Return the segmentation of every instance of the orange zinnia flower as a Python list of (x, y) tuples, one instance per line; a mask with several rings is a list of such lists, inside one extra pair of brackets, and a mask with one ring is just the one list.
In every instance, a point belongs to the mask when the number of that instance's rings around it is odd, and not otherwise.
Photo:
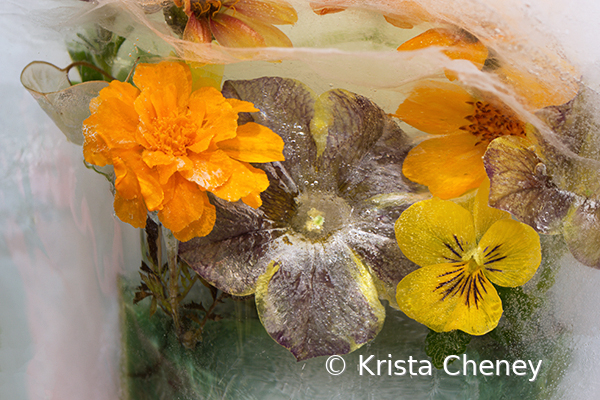
[(254, 0), (174, 0), (177, 7), (183, 6), (188, 19), (183, 35), (183, 39), (199, 43), (210, 43), (214, 38), (219, 44), (229, 47), (263, 47), (267, 46), (280, 47), (291, 47), (292, 43), (287, 36), (272, 25), (293, 24), (297, 21), (297, 14), (293, 7), (284, 1)]
[(511, 110), (502, 105), (477, 99), (461, 87), (453, 83), (436, 81), (422, 81), (414, 89), (409, 96), (399, 107), (395, 115), (410, 125), (424, 132), (439, 136), (423, 141), (410, 151), (403, 164), (403, 172), (409, 179), (427, 186), (433, 195), (445, 199), (456, 197), (471, 189), (477, 188), (486, 176), (483, 164), (482, 157), (489, 143), (497, 137), (509, 135), (525, 137), (524, 125)]
[(258, 112), (251, 103), (223, 97), (219, 91), (209, 86), (192, 92), (192, 79), (189, 67), (184, 63), (163, 62), (158, 64), (141, 64), (137, 66), (133, 81), (136, 86), (114, 80), (90, 104), (91, 116), (84, 121), (84, 158), (90, 163), (100, 166), (113, 164), (115, 173), (115, 192), (114, 206), (117, 217), (135, 227), (145, 227), (147, 211), (157, 211), (160, 221), (181, 241), (209, 234), (215, 222), (215, 207), (209, 202), (207, 191), (227, 201), (242, 200), (250, 206), (257, 207), (261, 205), (260, 193), (268, 187), (269, 183), (265, 173), (249, 164), (284, 160), (282, 139), (268, 128), (255, 123), (237, 126), (238, 112)]

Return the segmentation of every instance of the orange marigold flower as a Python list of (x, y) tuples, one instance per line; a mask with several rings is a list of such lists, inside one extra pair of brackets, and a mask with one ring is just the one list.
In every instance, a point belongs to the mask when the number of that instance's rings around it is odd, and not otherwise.
[(84, 121), (84, 158), (90, 163), (100, 166), (113, 164), (115, 173), (115, 195), (114, 206), (117, 217), (135, 227), (145, 227), (147, 211), (157, 211), (160, 221), (181, 241), (208, 234), (212, 230), (215, 220), (215, 207), (209, 202), (207, 191), (226, 201), (242, 200), (254, 208), (261, 206), (260, 193), (268, 187), (269, 183), (265, 173), (249, 164), (283, 160), (283, 140), (268, 128), (252, 122), (238, 126), (238, 113), (258, 111), (251, 103), (234, 99), (226, 99), (216, 88), (204, 87), (193, 92), (190, 68), (184, 63), (162, 62), (158, 64), (139, 64), (133, 79), (134, 85), (113, 80), (90, 104), (91, 116)]
[(292, 43), (286, 35), (272, 25), (294, 24), (297, 20), (297, 14), (293, 7), (285, 1), (250, 0), (175, 0), (175, 6), (183, 7), (188, 19), (183, 35), (183, 39), (199, 43), (210, 43), (214, 38), (219, 44), (229, 47), (291, 47)]
[(524, 123), (518, 119), (514, 112), (502, 105), (477, 99), (458, 85), (449, 82), (433, 81), (423, 81), (416, 86), (408, 97), (398, 108), (395, 115), (410, 125), (420, 130), (438, 136), (422, 142), (410, 151), (403, 164), (403, 172), (409, 179), (427, 186), (432, 194), (443, 199), (450, 199), (461, 195), (467, 191), (478, 187), (486, 176), (482, 159), (489, 143), (496, 138), (509, 135), (525, 137)]

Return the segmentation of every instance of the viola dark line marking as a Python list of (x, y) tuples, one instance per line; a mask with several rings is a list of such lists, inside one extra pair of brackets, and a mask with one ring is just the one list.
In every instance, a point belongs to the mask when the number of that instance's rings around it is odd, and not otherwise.
[(453, 277), (447, 281), (440, 283), (435, 289), (435, 290), (439, 289), (455, 280), (460, 277), (463, 273), (463, 271), (459, 271), (461, 272), (460, 274)]
[(481, 294), (477, 285), (477, 279), (473, 279), (474, 285), (473, 287), (474, 289), (473, 291), (475, 303), (476, 308), (478, 309), (478, 303), (481, 298), (482, 300), (482, 298)]
[(446, 276), (450, 274), (455, 274), (453, 273), (461, 272), (461, 270), (456, 270), (452, 271), (449, 271), (440, 275), (437, 276), (440, 277)]
[(486, 294), (487, 294), (487, 291), (485, 287), (485, 281), (482, 275), (483, 274), (478, 274), (478, 281), (480, 282), (481, 286)]
[(460, 259), (461, 257), (453, 248), (453, 247), (448, 244), (444, 242), (444, 245), (454, 254)]
[(461, 261), (462, 260), (459, 260), (451, 258), (444, 256), (443, 257), (444, 259), (449, 261), (453, 263), (457, 263)]
[(492, 260), (487, 260), (489, 261), (484, 262), (484, 265), (487, 265), (495, 262), (500, 261), (506, 258), (507, 258), (507, 256), (503, 256)]
[(503, 272), (503, 270), (502, 269), (492, 268), (487, 268), (486, 266), (486, 270), (487, 270), (491, 272)]
[[(447, 298), (461, 282), (461, 280), (458, 280), (451, 288), (447, 289), (443, 298), (442, 297), (442, 301), (446, 299), (446, 296)], [(462, 276), (462, 274), (457, 276)]]
[[(487, 257), (492, 253), (498, 249), (501, 245), (502, 244), (500, 244), (496, 246), (488, 253), (484, 254), (485, 257)], [(487, 251), (487, 246), (486, 249)]]
[(462, 253), (463, 251), (464, 253), (464, 250), (458, 239), (456, 235), (453, 235), (454, 238), (456, 243), (460, 249)]

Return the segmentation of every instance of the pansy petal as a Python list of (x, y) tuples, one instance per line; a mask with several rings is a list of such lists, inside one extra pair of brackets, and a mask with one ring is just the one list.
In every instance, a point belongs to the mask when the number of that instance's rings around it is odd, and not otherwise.
[(412, 193), (425, 192), (425, 188), (406, 179), (402, 171), (402, 165), (408, 152), (412, 147), (407, 136), (393, 120), (385, 118), (383, 128), (383, 134), (355, 168), (353, 173), (349, 175), (345, 185), (338, 189), (341, 196), (354, 203), (365, 201), (374, 204), (392, 196), (405, 197), (408, 201), (412, 197)]
[(292, 24), (297, 22), (298, 16), (293, 6), (285, 1), (253, 0), (240, 0), (233, 2), (233, 7), (226, 11), (228, 13), (232, 12), (239, 13), (247, 17), (266, 23), (275, 25)]
[(596, 201), (585, 201), (582, 205), (570, 211), (565, 220), (564, 229), (564, 237), (568, 247), (571, 252), (576, 259), (585, 265), (595, 268), (600, 269), (600, 208)]
[(403, 173), (411, 180), (427, 186), (432, 194), (443, 199), (450, 199), (461, 195), (470, 189), (477, 188), (485, 178), (486, 174), (483, 165), (482, 157), (486, 148), (484, 143), (479, 143), (479, 138), (468, 133), (431, 138), (420, 143), (408, 153), (403, 165)]
[(481, 262), (486, 276), (491, 282), (501, 286), (512, 287), (521, 286), (532, 278), (541, 262), (541, 248), (539, 236), (530, 226), (511, 219), (506, 219), (495, 222), (483, 236), (478, 246), (478, 253), (482, 258)]
[(208, 236), (195, 238), (179, 245), (179, 255), (184, 260), (202, 277), (215, 286), (229, 293), (239, 296), (248, 295), (254, 293), (256, 281), (260, 275), (264, 273), (270, 260), (265, 259), (264, 256), (273, 240), (283, 234), (281, 230), (273, 229), (273, 223), (264, 219), (262, 213), (240, 202), (236, 203), (228, 203), (219, 199), (215, 199), (216, 209), (216, 222), (213, 230)]
[(396, 237), (400, 248), (407, 258), (419, 265), (424, 266), (449, 262), (460, 262), (464, 253), (475, 247), (475, 230), (472, 216), (466, 209), (452, 202), (435, 198), (415, 203), (402, 213), (395, 224)]
[(209, 22), (211, 30), (217, 42), (223, 46), (230, 47), (263, 47), (266, 45), (263, 37), (249, 25), (238, 18), (233, 17), (225, 14), (218, 14), (215, 18), (211, 18)]
[(379, 300), (377, 291), (368, 270), (356, 256), (342, 243), (328, 245), (326, 251), (323, 246), (308, 244), (303, 248), (296, 246), (293, 250), (274, 257), (265, 274), (260, 277), (257, 283), (256, 298), (257, 309), (264, 327), (274, 340), (290, 350), (299, 361), (318, 356), (348, 353), (358, 348), (374, 338), (383, 326), (386, 311)]
[(161, 91), (166, 87), (170, 85), (174, 87), (173, 91), (177, 106), (182, 107), (187, 106), (187, 100), (190, 96), (192, 83), (190, 70), (186, 64), (175, 62), (165, 62), (167, 61), (156, 64), (139, 64), (136, 68), (133, 80), (136, 86), (142, 90), (146, 89), (152, 91)]
[(530, 144), (525, 139), (514, 137), (503, 137), (495, 140), (490, 143), (484, 157), (484, 162), (486, 170), (491, 182), (489, 204), (493, 207), (508, 211), (521, 221), (531, 226), (538, 232), (548, 234), (555, 234), (560, 232), (561, 224), (574, 200), (574, 196), (565, 191), (560, 190), (547, 173), (545, 164), (533, 150), (529, 148)]
[(472, 123), (464, 118), (474, 113), (474, 106), (468, 103), (474, 102), (474, 98), (465, 90), (458, 85), (447, 82), (428, 80), (417, 83), (408, 97), (398, 108), (395, 115), (408, 124), (424, 132), (432, 134), (449, 134), (456, 133), (460, 127), (468, 125)]
[(472, 212), (475, 225), (477, 242), (481, 239), (481, 238), (496, 221), (503, 219), (509, 219), (512, 217), (508, 212), (493, 208), (488, 205), (489, 201), (490, 182), (486, 177), (478, 189), (475, 198)]
[(246, 81), (226, 81), (223, 86), (223, 93), (224, 97), (239, 99), (253, 103), (261, 112), (248, 115), (240, 114), (240, 120), (252, 121), (269, 128), (279, 135), (284, 140), (284, 148), (283, 152), (285, 159), (282, 163), (297, 184), (304, 180), (299, 177), (310, 175), (316, 159), (316, 145), (310, 133), (310, 122), (314, 114), (315, 95), (307, 86), (296, 80), (281, 78), (271, 78), (267, 77)]
[[(375, 104), (365, 97), (340, 89), (324, 92), (318, 99), (315, 105), (315, 115), (311, 123), (311, 132), (317, 145), (317, 153), (319, 157), (317, 164), (317, 169), (322, 172), (321, 177), (325, 178), (332, 176), (337, 178), (332, 183), (335, 188), (344, 188), (354, 171), (354, 169), (380, 138), (393, 122), (387, 114)], [(324, 187), (323, 182), (319, 186)]]
[(400, 282), (397, 288), (397, 301), (400, 308), (406, 315), (427, 326), (437, 332), (444, 332), (458, 329), (472, 335), (483, 335), (496, 327), (502, 314), (502, 304), (496, 290), (480, 271), (470, 274), (465, 273), (465, 266), (458, 266), (454, 264), (438, 264), (421, 268), (410, 274)]
[(264, 191), (269, 185), (268, 179), (264, 171), (253, 167), (247, 163), (231, 160), (231, 175), (228, 181), (218, 187), (210, 190), (212, 193), (218, 197), (228, 201), (236, 201), (256, 191)]
[(281, 137), (268, 128), (252, 122), (250, 122), (238, 127), (237, 134), (235, 138), (219, 142), (218, 147), (226, 153), (232, 158), (240, 161), (256, 163), (262, 163), (276, 161), (284, 161), (283, 152), (284, 143)]

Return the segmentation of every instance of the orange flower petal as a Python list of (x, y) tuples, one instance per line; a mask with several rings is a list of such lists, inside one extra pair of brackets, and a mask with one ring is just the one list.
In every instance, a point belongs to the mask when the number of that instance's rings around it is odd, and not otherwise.
[(203, 138), (211, 137), (214, 143), (224, 140), (234, 138), (237, 131), (237, 113), (233, 108), (229, 101), (223, 97), (219, 91), (211, 87), (204, 87), (192, 93), (189, 106), (193, 107), (194, 112), (201, 109), (204, 110), (202, 121), (199, 117), (195, 119), (196, 123), (200, 126), (202, 131), (198, 132), (198, 138)]
[(102, 101), (101, 106), (88, 118), (83, 123), (83, 127), (84, 135), (97, 135), (101, 136), (103, 142), (111, 149), (133, 147), (137, 145), (135, 135), (137, 128), (139, 119), (132, 104), (128, 104), (115, 97), (111, 97)]
[(184, 242), (190, 240), (195, 237), (202, 237), (208, 235), (213, 229), (216, 219), (216, 209), (209, 201), (208, 196), (205, 196), (205, 201), (203, 213), (201, 218), (192, 222), (182, 230), (177, 232), (172, 232), (177, 240)]
[(143, 200), (141, 197), (135, 197), (131, 199), (126, 199), (122, 197), (118, 191), (116, 191), (114, 199), (114, 207), (115, 213), (122, 221), (130, 224), (136, 228), (144, 228), (146, 224), (147, 210)]
[(218, 14), (217, 16), (209, 21), (211, 31), (219, 44), (228, 47), (266, 47), (265, 39), (255, 30), (251, 26), (239, 19), (225, 14)]
[(176, 101), (178, 107), (186, 107), (191, 91), (192, 83), (191, 72), (188, 66), (183, 63), (165, 61), (157, 64), (140, 64), (136, 67), (136, 71), (133, 80), (136, 86), (142, 90), (157, 91), (161, 92), (170, 85), (174, 85), (174, 94)]
[(83, 150), (84, 158), (88, 163), (100, 166), (104, 166), (108, 164), (112, 164), (112, 159), (109, 148), (104, 140), (101, 136), (92, 131), (85, 132), (84, 128), (84, 137)]
[(210, 191), (218, 197), (228, 201), (237, 201), (255, 192), (261, 192), (267, 189), (269, 185), (268, 179), (264, 171), (257, 169), (246, 163), (232, 160), (232, 174), (228, 181), (223, 185)]
[(234, 161), (224, 152), (220, 150), (210, 152), (205, 152), (200, 154), (190, 153), (188, 156), (193, 164), (192, 169), (179, 172), (183, 177), (189, 181), (193, 182), (205, 190), (212, 190), (224, 184), (230, 177), (233, 172), (233, 165)]
[(206, 192), (201, 189), (198, 185), (183, 178), (179, 173), (174, 173), (171, 178), (169, 184), (172, 188), (172, 192), (160, 211), (159, 210), (158, 216), (163, 225), (174, 232), (178, 232), (189, 226), (193, 222), (199, 220), (203, 215), (206, 202)]
[(249, 194), (249, 195), (242, 198), (242, 201), (249, 206), (255, 208), (255, 209), (259, 208), (262, 204), (262, 200), (260, 196), (260, 192), (253, 192)]
[(402, 51), (407, 51), (421, 49), (434, 46), (437, 46), (446, 48), (451, 47), (451, 49), (442, 52), (452, 59), (462, 59), (469, 60), (480, 69), (482, 68), (488, 55), (488, 50), (477, 38), (462, 30), (454, 29), (439, 28), (437, 29), (431, 29), (409, 40), (401, 45), (397, 50)]
[(338, 13), (346, 10), (346, 7), (329, 7), (326, 5), (322, 5), (319, 3), (312, 3), (311, 1), (310, 6), (314, 13), (318, 15), (324, 15), (334, 13)]
[(101, 90), (98, 97), (95, 98), (90, 101), (90, 110), (93, 114), (97, 109), (101, 102), (110, 98), (115, 98), (122, 101), (127, 104), (132, 104), (139, 94), (141, 92), (131, 84), (115, 80), (109, 83), (109, 86)]
[(411, 29), (415, 26), (423, 22), (432, 22), (436, 19), (415, 1), (403, 1), (398, 3), (398, 9), (396, 13), (384, 15), (387, 22), (397, 27), (405, 29)]
[[(239, 13), (247, 17), (266, 24), (282, 25), (285, 24), (294, 24), (297, 22), (298, 18), (296, 11), (290, 4), (284, 1), (252, 0), (232, 0), (230, 8), (225, 13)], [(226, 2), (223, 6), (230, 6)]]
[(473, 97), (460, 86), (447, 82), (426, 80), (418, 83), (408, 97), (398, 108), (395, 115), (408, 124), (424, 132), (434, 134), (449, 134), (456, 133), (458, 128), (471, 124), (464, 118), (474, 113), (473, 105), (467, 103), (475, 101)]
[(255, 108), (253, 104), (249, 102), (231, 98), (226, 99), (226, 100), (232, 107), (234, 112), (238, 113), (245, 112), (253, 112), (260, 111), (259, 109)]
[[(120, 192), (123, 197), (130, 199), (138, 196), (140, 192), (149, 211), (154, 211), (161, 208), (164, 197), (164, 192), (162, 186), (159, 181), (157, 172), (146, 165), (142, 159), (141, 152), (123, 151), (117, 153), (113, 151), (113, 163), (116, 175), (115, 186), (116, 190)], [(133, 177), (136, 178), (139, 189), (132, 182)]]
[(284, 143), (280, 136), (279, 136), (270, 129), (257, 123), (250, 122), (238, 127), (237, 134), (235, 138), (223, 141), (218, 144), (219, 148), (232, 158), (240, 161), (260, 163), (278, 161), (284, 161), (283, 151)]
[(237, 18), (244, 22), (249, 26), (262, 37), (265, 46), (270, 47), (293, 47), (291, 40), (279, 29), (270, 24), (266, 24), (261, 22), (257, 20), (245, 18), (243, 14), (236, 14)]
[(484, 143), (476, 144), (479, 140), (476, 136), (465, 133), (433, 138), (422, 142), (409, 152), (403, 164), (403, 172), (409, 179), (427, 186), (432, 194), (443, 199), (450, 199), (461, 195), (470, 189), (477, 188), (486, 177), (482, 157), (487, 147)]

